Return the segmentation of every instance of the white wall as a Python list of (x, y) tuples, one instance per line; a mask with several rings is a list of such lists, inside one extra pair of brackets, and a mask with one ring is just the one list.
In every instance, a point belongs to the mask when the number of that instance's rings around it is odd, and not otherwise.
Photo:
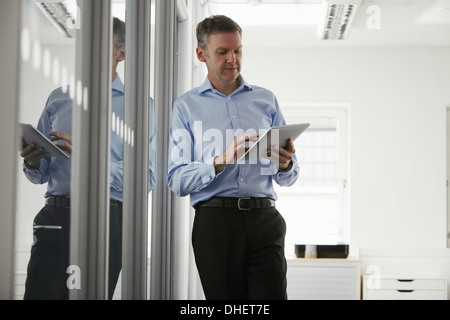
[(445, 115), (446, 106), (450, 101), (450, 48), (280, 48), (244, 47), (243, 76), (251, 83), (264, 86), (275, 92), (281, 104), (302, 103), (350, 103), (350, 180), (351, 247), (360, 249), (363, 267), (377, 263), (387, 272), (406, 272), (397, 261), (409, 257), (418, 257), (423, 263), (413, 269), (424, 273), (447, 269), (436, 266), (436, 261), (445, 261), (448, 267), (450, 256), (446, 250), (446, 127)]
[(351, 192), (352, 244), (362, 247), (442, 248), (446, 246), (446, 219), (445, 108), (450, 98), (448, 87), (450, 80), (450, 49), (314, 49), (310, 48), (278, 49), (245, 48), (243, 74), (250, 83), (263, 85), (276, 93), (280, 103), (350, 103)]

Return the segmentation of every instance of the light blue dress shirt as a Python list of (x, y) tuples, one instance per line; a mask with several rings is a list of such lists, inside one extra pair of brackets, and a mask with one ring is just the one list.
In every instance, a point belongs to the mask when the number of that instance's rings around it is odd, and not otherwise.
[[(28, 179), (35, 184), (43, 184), (48, 183), (47, 190), (45, 194), (46, 198), (50, 196), (70, 196), (71, 182), (71, 160), (67, 159), (51, 157), (41, 158), (41, 163), (38, 170), (31, 170), (23, 163), (23, 170)], [(51, 93), (37, 125), (37, 129), (50, 139), (49, 132), (56, 131), (72, 134), (72, 110), (73, 102), (68, 91), (64, 93), (61, 87)], [(124, 146), (123, 137), (115, 132), (111, 132), (110, 178), (110, 199), (122, 201), (123, 197), (123, 154)], [(124, 85), (118, 75), (112, 83), (112, 94), (111, 107), (116, 119), (124, 119)], [(149, 188), (155, 184), (155, 177), (152, 165), (149, 169)], [(153, 109), (151, 106), (149, 114), (153, 121)], [(155, 133), (152, 131), (151, 139), (154, 139)]]
[(266, 197), (277, 201), (277, 196), (273, 188), (273, 180), (281, 186), (290, 186), (298, 179), (299, 167), (295, 154), (292, 168), (286, 172), (279, 172), (274, 164), (265, 159), (252, 162), (241, 160), (226, 168), (216, 176), (213, 162), (215, 157), (221, 155), (228, 147), (235, 137), (248, 133), (264, 133), (271, 127), (286, 124), (276, 98), (273, 93), (263, 88), (247, 84), (241, 76), (240, 80), (241, 86), (227, 97), (214, 89), (208, 77), (201, 86), (193, 89), (175, 100), (172, 115), (172, 125), (170, 131), (170, 141), (168, 171), (168, 185), (177, 196), (190, 196), (191, 205), (195, 206), (198, 202), (207, 200), (213, 197)]

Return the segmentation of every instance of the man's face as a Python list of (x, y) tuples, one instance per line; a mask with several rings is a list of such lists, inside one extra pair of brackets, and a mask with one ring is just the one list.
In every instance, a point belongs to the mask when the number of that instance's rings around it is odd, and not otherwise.
[(242, 56), (242, 46), (240, 33), (236, 31), (237, 32), (221, 33), (213, 34), (209, 36), (208, 42), (205, 48), (197, 47), (197, 55), (200, 61), (205, 62), (208, 70), (209, 77), (212, 83), (218, 85), (229, 85), (235, 82), (240, 73)]

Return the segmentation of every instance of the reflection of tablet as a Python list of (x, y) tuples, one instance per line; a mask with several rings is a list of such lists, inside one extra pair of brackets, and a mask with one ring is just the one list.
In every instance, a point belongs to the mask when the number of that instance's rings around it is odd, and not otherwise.
[(301, 124), (296, 124), (281, 126), (276, 126), (269, 129), (264, 135), (259, 138), (239, 160), (246, 160), (255, 159), (267, 155), (267, 149), (277, 146), (286, 147), (289, 138), (293, 141), (299, 137), (310, 125), (309, 123), (303, 123)]
[(31, 125), (27, 124), (20, 123), (20, 133), (22, 138), (27, 145), (32, 143), (37, 146), (41, 147), (52, 157), (59, 157), (69, 159), (70, 157), (69, 155), (59, 148), (51, 141), (39, 131)]

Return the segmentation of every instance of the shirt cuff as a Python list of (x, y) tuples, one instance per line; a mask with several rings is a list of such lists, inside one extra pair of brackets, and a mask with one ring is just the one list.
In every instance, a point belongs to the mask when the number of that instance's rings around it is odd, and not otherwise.
[(200, 170), (200, 174), (202, 181), (203, 184), (206, 184), (215, 178), (216, 176), (214, 165), (215, 164), (205, 164), (207, 165), (202, 166)]
[(40, 184), (42, 179), (41, 174), (42, 173), (38, 170), (40, 169), (31, 169), (26, 166), (25, 161), (23, 164), (23, 171), (28, 179), (32, 182), (36, 184)]
[(289, 172), (291, 170), (292, 170), (294, 162), (295, 161), (291, 160), (287, 168), (283, 170), (278, 170), (278, 173), (282, 173)]

